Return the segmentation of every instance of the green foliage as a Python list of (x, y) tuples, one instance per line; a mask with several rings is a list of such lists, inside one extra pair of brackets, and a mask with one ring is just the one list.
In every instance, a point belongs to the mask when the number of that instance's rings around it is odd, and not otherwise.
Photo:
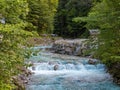
[(111, 66), (113, 63), (120, 62), (120, 57), (119, 59), (120, 53), (120, 17), (119, 19), (120, 11), (120, 0), (102, 0), (102, 1), (96, 4), (92, 9), (88, 16), (89, 17), (79, 17), (74, 19), (74, 21), (79, 22), (83, 21), (87, 21), (88, 24), (85, 26), (88, 28), (99, 28), (101, 33), (99, 37), (99, 49), (97, 51), (96, 56), (101, 59), (105, 63), (109, 66)]
[(28, 11), (28, 5), (27, 0), (0, 0), (0, 13), (2, 18), (5, 18), (7, 23), (18, 23), (22, 21), (23, 18), (24, 20)]
[(5, 19), (5, 22), (7, 23), (1, 24), (0, 22), (0, 65), (0, 90), (12, 90), (16, 87), (15, 86), (12, 81), (12, 76), (18, 75), (18, 74), (22, 72), (18, 69), (24, 65), (24, 59), (25, 49), (23, 48), (27, 47), (27, 43), (25, 43), (26, 39), (27, 38), (32, 36), (36, 33), (34, 32), (29, 32), (24, 30), (27, 24), (24, 20), (25, 19), (28, 12), (27, 0), (0, 0), (0, 19)]
[(10, 87), (11, 89), (13, 85), (10, 84), (12, 84), (11, 81), (11, 77), (18, 74), (19, 73), (21, 72), (18, 69), (18, 68), (23, 66), (24, 64), (24, 52), (23, 45), (24, 47), (28, 44), (25, 43), (27, 37), (32, 36), (34, 35), (30, 32), (29, 32), (22, 30), (23, 24), (16, 24), (10, 25), (12, 24), (7, 24), (5, 25), (0, 25), (0, 35), (3, 35), (2, 42), (1, 40), (0, 47), (1, 47), (0, 50), (0, 64), (1, 62), (0, 69), (1, 74), (0, 76), (0, 80), (2, 84), (1, 84), (0, 88), (3, 90), (5, 89), (2, 89), (3, 87), (7, 89), (4, 90), (11, 90)]
[[(53, 28), (53, 24), (54, 14), (55, 14), (58, 1), (59, 0), (28, 0), (29, 5), (29, 9), (30, 9), (29, 13), (27, 17), (28, 17), (27, 20), (28, 22), (32, 23), (33, 26), (35, 26), (39, 34), (44, 33), (52, 33)], [(28, 30), (28, 27), (27, 28)]]
[(86, 22), (81, 22), (77, 23), (72, 20), (74, 18), (80, 16), (85, 16), (87, 15), (89, 11), (92, 6), (92, 0), (59, 0), (59, 3), (57, 11), (55, 18), (54, 27), (55, 25), (54, 33), (55, 33), (61, 36), (66, 37), (73, 37), (71, 38), (82, 37), (80, 36), (84, 33), (86, 33), (86, 36), (83, 37), (88, 37), (89, 34), (87, 29), (84, 27), (86, 24)]

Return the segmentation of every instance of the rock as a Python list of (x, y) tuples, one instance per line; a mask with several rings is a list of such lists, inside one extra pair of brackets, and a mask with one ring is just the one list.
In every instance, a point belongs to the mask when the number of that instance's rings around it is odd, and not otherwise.
[(13, 76), (12, 78), (12, 82), (15, 84), (16, 88), (15, 90), (25, 90), (25, 86), (28, 82), (29, 78), (27, 77), (32, 74), (32, 72), (24, 67), (18, 67), (18, 68), (22, 73), (16, 76)]
[(32, 70), (35, 70), (35, 66), (32, 66)]
[(52, 37), (57, 37), (59, 35), (55, 34), (51, 34)]
[(20, 74), (18, 77), (22, 80), (26, 80), (27, 78), (26, 79), (25, 74)]
[(33, 73), (25, 67), (19, 67), (18, 69), (22, 72), (29, 76), (30, 75)]
[(56, 50), (55, 53), (64, 54), (65, 54), (65, 51), (63, 50)]
[(57, 62), (49, 61), (48, 63), (49, 65), (53, 65), (57, 64)]
[(65, 54), (72, 55), (74, 50), (74, 49), (70, 47), (66, 47), (65, 50)]
[(55, 65), (54, 68), (54, 70), (58, 70), (59, 66), (57, 65)]
[(27, 75), (25, 76), (28, 76), (32, 74), (33, 74), (30, 70), (26, 69), (24, 73)]
[(84, 51), (87, 49), (87, 46), (85, 42), (87, 39), (80, 39), (66, 40), (62, 40), (64, 39), (55, 41), (52, 47), (52, 49), (55, 53), (64, 54), (73, 55), (77, 55), (82, 56)]
[(91, 64), (95, 65), (97, 62), (97, 61), (90, 59), (89, 59), (88, 63)]
[(16, 90), (25, 90), (25, 84), (23, 80), (18, 76), (13, 76), (12, 79), (13, 79), (13, 83), (17, 86)]

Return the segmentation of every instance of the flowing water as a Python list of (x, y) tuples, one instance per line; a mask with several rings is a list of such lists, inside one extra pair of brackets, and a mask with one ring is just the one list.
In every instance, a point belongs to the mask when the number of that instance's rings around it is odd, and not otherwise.
[(30, 81), (27, 86), (26, 89), (27, 90), (120, 90), (120, 87), (112, 83), (112, 79), (110, 75), (106, 72), (106, 68), (104, 64), (101, 64), (98, 60), (94, 59), (91, 59), (96, 62), (98, 63), (94, 65), (88, 63), (89, 59), (90, 58), (82, 58), (74, 56), (63, 55), (51, 53), (49, 52), (45, 52), (45, 48), (51, 48), (46, 46), (44, 47), (35, 47), (34, 49), (38, 50), (42, 50), (36, 55), (38, 56), (33, 56), (28, 60), (34, 63), (35, 64), (31, 67), (28, 68), (35, 73), (30, 77)]

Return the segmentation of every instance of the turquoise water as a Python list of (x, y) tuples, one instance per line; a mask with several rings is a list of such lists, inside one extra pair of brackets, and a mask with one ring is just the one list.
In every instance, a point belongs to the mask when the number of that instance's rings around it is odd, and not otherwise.
[[(30, 77), (30, 81), (27, 86), (26, 89), (27, 90), (120, 90), (120, 87), (116, 85), (112, 82), (112, 77), (106, 72), (106, 68), (104, 64), (100, 63), (98, 60), (94, 59), (91, 60), (98, 62), (96, 63), (98, 64), (92, 65), (88, 63), (89, 59), (90, 58), (82, 58), (74, 56), (64, 55), (56, 54), (48, 52), (45, 52), (45, 48), (47, 48), (47, 47), (42, 47), (43, 50), (36, 55), (38, 56), (33, 56), (28, 60), (33, 63), (35, 64), (31, 67), (28, 68), (35, 73)], [(40, 49), (40, 47), (36, 47), (35, 49)]]

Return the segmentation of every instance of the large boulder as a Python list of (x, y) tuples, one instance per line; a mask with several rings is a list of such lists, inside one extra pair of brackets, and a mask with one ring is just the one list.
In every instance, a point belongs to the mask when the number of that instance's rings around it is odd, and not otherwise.
[(64, 54), (73, 55), (82, 56), (84, 52), (88, 49), (87, 42), (86, 44), (87, 39), (76, 39), (70, 40), (66, 39), (66, 40), (61, 39), (63, 40), (58, 40), (53, 43), (52, 49), (55, 53)]

